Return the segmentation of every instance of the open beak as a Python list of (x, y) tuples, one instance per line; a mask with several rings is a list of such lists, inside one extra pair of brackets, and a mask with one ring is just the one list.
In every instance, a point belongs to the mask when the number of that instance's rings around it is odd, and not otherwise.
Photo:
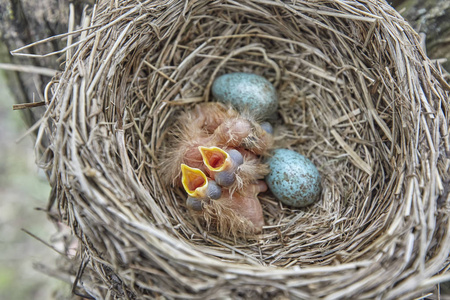
[(181, 164), (182, 176), (182, 184), (185, 190), (189, 196), (196, 198), (206, 198), (207, 194), (208, 186), (208, 180), (205, 174), (201, 170), (196, 168), (192, 168), (184, 164)]
[(236, 171), (239, 165), (243, 164), (243, 158), (242, 154), (238, 151), (234, 149), (229, 150), (229, 152), (223, 150), (217, 147), (207, 147), (199, 146), (198, 148), (202, 156), (203, 161), (206, 166), (214, 175), (214, 180), (218, 185), (227, 187), (232, 185), (236, 179)]
[(184, 164), (181, 164), (182, 176), (182, 183), (185, 190), (191, 198), (203, 199), (207, 199), (207, 198), (216, 200), (220, 198), (222, 194), (222, 189), (215, 181), (208, 178), (206, 176), (201, 170), (196, 168), (192, 168)]
[(210, 171), (217, 172), (226, 171), (232, 168), (233, 164), (229, 154), (225, 151), (217, 147), (207, 147), (199, 146), (198, 148), (202, 156), (203, 161), (206, 166)]

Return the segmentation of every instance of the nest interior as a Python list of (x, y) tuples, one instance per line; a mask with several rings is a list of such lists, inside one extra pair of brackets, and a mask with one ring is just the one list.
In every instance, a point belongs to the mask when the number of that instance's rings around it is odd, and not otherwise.
[[(230, 297), (234, 298), (275, 297), (336, 299), (341, 297), (394, 298), (418, 295), (448, 277), (447, 268), (450, 247), (448, 197), (449, 164), (448, 105), (449, 85), (443, 80), (441, 68), (430, 61), (420, 47), (418, 36), (396, 11), (383, 1), (128, 1), (102, 1), (86, 10), (79, 28), (72, 25), (67, 36), (64, 70), (50, 83), (46, 97), (47, 110), (40, 124), (36, 149), (53, 189), (48, 209), (51, 216), (70, 226), (78, 242), (77, 255), (66, 261), (65, 272), (73, 275), (74, 291), (98, 298), (155, 298)], [(230, 72), (250, 72), (264, 76), (275, 85), (279, 94), (278, 119), (274, 121), (276, 146), (293, 149), (311, 159), (322, 173), (322, 197), (315, 205), (302, 209), (293, 209), (282, 205), (268, 193), (260, 196), (266, 224), (261, 237), (249, 240), (228, 240), (198, 224), (185, 207), (185, 196), (181, 189), (164, 185), (161, 180), (164, 169), (161, 157), (168, 146), (167, 140), (180, 112), (202, 102), (211, 101), (210, 87), (215, 77)]]

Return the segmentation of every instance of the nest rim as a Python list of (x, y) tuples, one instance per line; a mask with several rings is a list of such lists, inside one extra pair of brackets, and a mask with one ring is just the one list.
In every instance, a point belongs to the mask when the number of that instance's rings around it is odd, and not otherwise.
[[(134, 1), (124, 1), (116, 8), (105, 1), (84, 15), (78, 43), (71, 40), (66, 50), (66, 68), (49, 86), (51, 95), (46, 95), (47, 109), (36, 141), (42, 165), (50, 175), (54, 198), (49, 205), (49, 211), (57, 211), (60, 220), (68, 224), (80, 244), (77, 259), (71, 260), (72, 268), (84, 257), (91, 258), (84, 272), (84, 291), (102, 298), (111, 286), (117, 295), (146, 296), (160, 294), (175, 298), (185, 295), (213, 296), (212, 291), (228, 295), (282, 295), (297, 298), (313, 297), (335, 299), (342, 296), (383, 297), (389, 298), (419, 294), (447, 277), (448, 251), (450, 245), (448, 200), (444, 199), (448, 172), (447, 90), (439, 70), (420, 49), (417, 34), (385, 1), (365, 1), (349, 4), (324, 1), (320, 3), (228, 2), (225, 8), (218, 2), (188, 2), (184, 5), (165, 2), (157, 8), (149, 1), (133, 6)], [(158, 171), (159, 148), (164, 148), (170, 124), (182, 107), (191, 107), (197, 103), (210, 101), (209, 90), (216, 76), (236, 70), (254, 72), (271, 80), (280, 92), (279, 120), (274, 120), (279, 143), (304, 154), (316, 163), (323, 175), (324, 189), (321, 202), (301, 210), (285, 208), (268, 195), (261, 196), (267, 224), (262, 238), (234, 242), (205, 231), (183, 210), (180, 191), (161, 187)], [(289, 21), (275, 18), (266, 20), (275, 11)], [(350, 185), (356, 186), (357, 195), (348, 195)], [(163, 285), (162, 289), (146, 284), (146, 280)], [(151, 37), (143, 37), (140, 26), (145, 27)], [(44, 136), (50, 139), (50, 147), (44, 149)], [(427, 242), (420, 247), (415, 239)], [(169, 56), (171, 64), (162, 64)], [(169, 26), (163, 21), (172, 18)], [(358, 282), (355, 273), (364, 279)], [(294, 29), (300, 27), (301, 37)], [(302, 238), (310, 243), (298, 242)]]

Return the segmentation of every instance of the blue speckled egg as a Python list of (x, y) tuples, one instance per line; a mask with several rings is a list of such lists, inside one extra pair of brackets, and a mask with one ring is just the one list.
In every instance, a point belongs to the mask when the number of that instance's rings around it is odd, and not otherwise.
[(241, 112), (247, 109), (256, 116), (262, 118), (267, 118), (277, 110), (278, 102), (276, 91), (273, 85), (268, 80), (261, 76), (249, 73), (229, 73), (219, 77), (214, 81), (211, 89), (214, 98), (219, 102), (232, 105), (239, 111)]
[(321, 191), (321, 178), (317, 169), (311, 161), (302, 155), (294, 151), (286, 149), (277, 149), (273, 152), (273, 156), (269, 158), (267, 162), (271, 172), (266, 176), (265, 180), (269, 188), (276, 198), (286, 205), (294, 207), (303, 207), (311, 204), (318, 199)]

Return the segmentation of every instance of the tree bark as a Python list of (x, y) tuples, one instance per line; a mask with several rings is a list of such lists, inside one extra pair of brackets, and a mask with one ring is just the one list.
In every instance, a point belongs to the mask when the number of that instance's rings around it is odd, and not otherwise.
[(442, 64), (447, 71), (450, 71), (450, 0), (394, 0), (392, 4), (411, 25), (418, 33), (424, 33), (426, 37), (425, 39), (427, 54), (432, 59), (447, 59)]
[[(69, 0), (0, 0), (0, 62), (21, 65), (30, 65), (44, 67), (59, 70), (61, 61), (58, 61), (58, 56), (52, 56), (45, 58), (33, 58), (15, 56), (11, 56), (10, 51), (54, 35), (67, 32), (68, 28), (69, 10)], [(15, 102), (20, 103), (40, 102), (46, 85), (51, 78), (47, 76), (29, 73), (11, 71), (7, 71), (7, 82), (15, 98)], [(64, 40), (55, 40), (50, 42), (38, 45), (30, 48), (24, 51), (26, 53), (45, 54), (64, 48)], [(34, 108), (31, 110), (23, 110), (26, 122), (30, 125), (34, 123), (41, 115), (43, 108)], [(80, 16), (83, 8), (89, 1), (74, 1), (76, 16)]]

